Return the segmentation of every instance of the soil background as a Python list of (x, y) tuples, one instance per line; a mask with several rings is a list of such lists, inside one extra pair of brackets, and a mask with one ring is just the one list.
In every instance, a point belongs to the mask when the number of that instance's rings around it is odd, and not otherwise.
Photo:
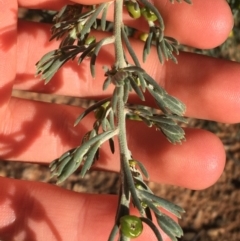
[[(225, 147), (227, 158), (226, 167), (221, 177), (216, 184), (206, 190), (198, 191), (190, 190), (173, 186), (163, 185), (159, 185), (152, 183), (148, 183), (155, 193), (183, 207), (187, 211), (180, 222), (185, 234), (181, 241), (240, 241), (240, 124), (229, 125), (207, 121), (195, 120), (189, 120), (189, 126), (206, 129), (216, 134), (222, 141)], [(78, 172), (74, 173), (61, 187), (65, 188), (78, 192), (103, 193), (116, 194), (118, 189), (118, 175), (114, 173), (110, 173), (101, 171), (90, 171), (84, 179), (79, 178)], [(48, 167), (35, 164), (26, 164), (15, 162), (9, 162), (2, 160), (0, 163), (0, 176), (35, 181), (54, 183), (54, 181), (50, 180), (50, 175)], [(71, 105), (88, 105), (89, 101), (73, 98), (60, 98), (55, 96), (43, 95), (35, 93), (27, 93), (14, 91), (13, 95), (23, 98), (27, 98), (50, 102), (70, 104)], [(220, 57), (228, 57), (235, 61), (238, 60), (240, 51), (239, 42), (232, 40), (219, 48), (208, 54)], [(28, 15), (27, 18), (34, 16), (38, 19), (43, 16), (36, 11), (33, 15), (28, 13), (22, 9), (19, 16)], [(50, 16), (46, 15), (45, 18)]]

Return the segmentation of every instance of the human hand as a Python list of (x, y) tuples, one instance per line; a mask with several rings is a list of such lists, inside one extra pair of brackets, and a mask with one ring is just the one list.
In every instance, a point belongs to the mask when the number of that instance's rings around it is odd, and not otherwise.
[[(59, 156), (65, 151), (79, 144), (81, 138), (91, 126), (91, 116), (74, 129), (73, 124), (76, 118), (81, 112), (81, 108), (22, 100), (10, 97), (13, 88), (39, 92), (88, 97), (96, 97), (102, 95), (102, 82), (103, 78), (102, 61), (99, 61), (97, 69), (98, 76), (94, 81), (90, 76), (87, 64), (79, 67), (74, 63), (70, 63), (63, 67), (46, 87), (39, 79), (35, 78), (35, 63), (47, 52), (58, 47), (56, 42), (48, 42), (49, 36), (49, 26), (42, 24), (19, 22), (16, 29), (18, 6), (29, 8), (42, 8), (57, 9), (69, 2), (66, 0), (18, 0), (0, 1), (0, 64), (1, 94), (0, 153), (1, 159), (24, 161), (42, 163), (47, 163)], [(68, 191), (46, 184), (1, 178), (2, 185), (0, 206), (1, 210), (0, 229), (0, 239), (5, 240), (85, 240), (90, 241), (96, 239), (106, 241), (114, 221), (114, 215), (117, 204), (117, 198), (113, 196), (81, 194)], [(147, 62), (143, 67), (165, 87), (169, 93), (177, 97), (187, 105), (187, 116), (230, 123), (239, 122), (240, 116), (239, 89), (239, 64), (210, 58), (193, 54), (181, 53), (178, 59), (179, 64), (167, 63), (162, 67), (159, 63), (156, 55), (152, 50)], [(223, 147), (220, 141), (212, 134), (203, 130), (186, 129), (186, 135), (187, 141), (181, 145), (174, 146), (168, 143), (160, 133), (149, 129), (143, 128), (141, 124), (129, 123), (129, 142), (130, 148), (137, 158), (143, 162), (149, 171), (152, 180), (163, 183), (168, 183), (194, 189), (206, 188), (217, 180), (223, 171), (225, 156)], [(209, 48), (219, 45), (228, 35), (232, 26), (231, 13), (225, 0), (214, 1), (204, 0), (194, 0), (192, 6), (181, 4), (172, 5), (166, 1), (157, 1), (159, 6), (163, 13), (166, 25), (166, 33), (176, 38), (182, 43), (201, 48)], [(112, 160), (112, 155), (104, 147), (101, 151), (101, 159), (95, 164), (99, 168), (115, 171), (119, 168), (118, 164)], [(107, 49), (100, 59), (110, 62), (113, 57), (113, 49)], [(138, 240), (155, 240), (155, 236), (147, 229)], [(141, 57), (142, 43), (133, 39), (135, 48)], [(95, 35), (103, 36), (103, 32)], [(128, 19), (129, 25), (134, 24)], [(154, 144), (148, 141), (155, 140)], [(138, 23), (135, 27), (142, 26)]]

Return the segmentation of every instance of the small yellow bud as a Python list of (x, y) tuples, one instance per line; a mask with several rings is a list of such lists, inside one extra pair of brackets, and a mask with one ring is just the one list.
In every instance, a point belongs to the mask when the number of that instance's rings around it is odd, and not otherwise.
[(143, 42), (147, 42), (146, 41), (148, 37), (148, 34), (146, 33), (142, 33), (141, 35), (140, 33), (139, 39), (143, 41)]
[(96, 38), (93, 36), (88, 37), (85, 41), (85, 44), (88, 45), (89, 45), (96, 42)]
[(232, 30), (231, 32), (230, 32), (228, 37), (230, 38), (234, 37), (234, 34)]

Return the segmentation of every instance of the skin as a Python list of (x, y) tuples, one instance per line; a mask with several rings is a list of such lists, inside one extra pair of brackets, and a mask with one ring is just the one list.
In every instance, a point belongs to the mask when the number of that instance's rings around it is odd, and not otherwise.
[[(86, 118), (83, 123), (73, 129), (72, 124), (81, 111), (79, 108), (52, 104), (45, 104), (11, 97), (12, 89), (30, 90), (35, 92), (88, 97), (102, 97), (101, 87), (103, 79), (102, 60), (111, 62), (113, 58), (113, 49), (107, 47), (100, 57), (97, 68), (97, 79), (91, 80), (88, 63), (83, 64), (84, 67), (76, 67), (75, 63), (69, 63), (59, 72), (49, 85), (45, 86), (39, 78), (35, 78), (35, 64), (43, 54), (57, 47), (57, 42), (48, 43), (49, 33), (49, 26), (17, 21), (17, 7), (57, 9), (70, 2), (66, 0), (9, 0), (0, 2), (0, 113), (1, 117), (0, 128), (0, 158), (3, 159), (46, 164), (67, 150), (79, 144), (81, 137), (91, 126), (92, 117)], [(71, 192), (48, 184), (9, 179), (1, 176), (0, 209), (0, 240), (19, 240), (80, 241), (106, 240), (113, 223), (117, 201), (116, 196), (98, 195)], [(155, 52), (151, 51), (148, 62), (143, 65), (147, 72), (151, 75), (172, 94), (187, 104), (187, 116), (229, 123), (240, 122), (240, 84), (239, 80), (240, 68), (239, 64), (182, 52), (178, 58), (179, 64), (175, 65), (170, 62), (163, 66), (159, 65)], [(150, 173), (151, 179), (157, 182), (173, 184), (192, 189), (204, 189), (216, 182), (224, 169), (225, 159), (224, 147), (218, 138), (205, 130), (186, 129), (187, 141), (180, 145), (170, 145), (160, 133), (144, 128), (141, 124), (128, 123), (129, 133), (129, 146), (135, 158), (143, 162)], [(168, 1), (156, 1), (157, 5), (166, 20), (166, 34), (174, 37), (182, 43), (199, 48), (212, 48), (222, 43), (227, 37), (233, 25), (231, 13), (225, 0), (194, 0), (191, 6), (184, 3), (171, 5)], [(101, 157), (95, 167), (115, 171), (119, 170), (118, 161), (109, 152), (108, 147), (103, 147)], [(155, 240), (152, 232), (147, 229), (138, 240)], [(140, 59), (142, 44), (134, 39), (132, 43)], [(126, 15), (125, 22), (132, 26), (145, 28), (139, 21), (137, 25)], [(88, 4), (103, 2), (88, 0)], [(100, 38), (104, 33), (95, 33)], [(104, 95), (112, 93), (110, 88)], [(82, 0), (75, 2), (86, 3)], [(149, 138), (155, 141), (150, 143)], [(164, 235), (164, 241), (168, 240)], [(136, 138), (141, 134), (141, 138)]]

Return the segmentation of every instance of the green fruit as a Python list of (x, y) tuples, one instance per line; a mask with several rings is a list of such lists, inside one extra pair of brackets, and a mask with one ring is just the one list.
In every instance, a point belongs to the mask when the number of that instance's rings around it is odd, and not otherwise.
[(142, 8), (141, 11), (141, 12), (143, 16), (147, 21), (151, 21), (153, 22), (157, 20), (157, 15), (156, 17), (155, 13), (153, 13), (150, 9), (146, 8)]
[(136, 216), (130, 215), (126, 215), (120, 218), (120, 230), (123, 235), (129, 238), (136, 238), (141, 234), (143, 229), (143, 225), (141, 219)]
[(141, 11), (138, 4), (136, 3), (130, 2), (129, 1), (126, 5), (128, 12), (131, 17), (135, 19), (139, 18), (141, 15)]

